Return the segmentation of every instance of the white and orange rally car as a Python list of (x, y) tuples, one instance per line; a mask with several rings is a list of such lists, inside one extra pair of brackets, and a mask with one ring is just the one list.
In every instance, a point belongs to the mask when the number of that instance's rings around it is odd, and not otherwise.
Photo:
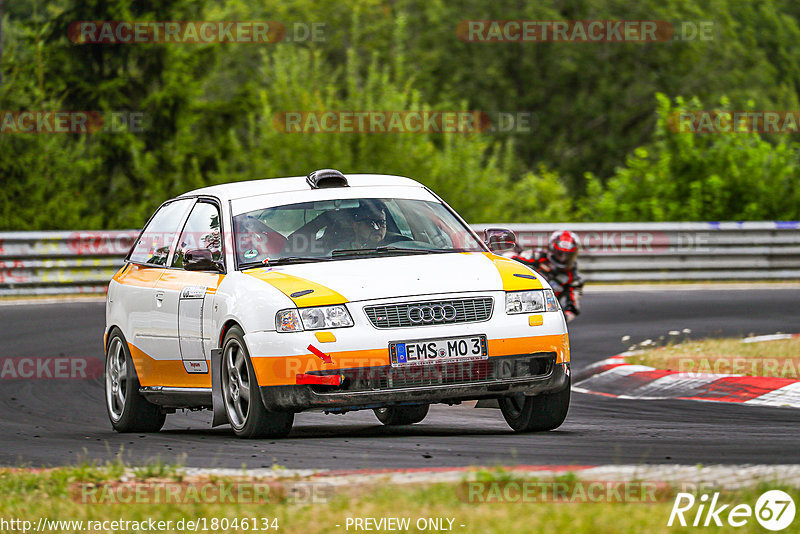
[(334, 170), (319, 170), (306, 177), (281, 178), (213, 186), (187, 193), (163, 204), (150, 219), (107, 289), (105, 394), (110, 423), (120, 432), (159, 431), (167, 414), (179, 409), (213, 409), (213, 425), (229, 424), (240, 437), (278, 437), (288, 435), (296, 412), (320, 409), (332, 414), (371, 408), (384, 425), (420, 423), (432, 403), (457, 404), (465, 400), (496, 399), (509, 426), (520, 432), (558, 428), (566, 416), (570, 397), (569, 341), (564, 317), (546, 281), (519, 262), (494, 254), (515, 247), (514, 234), (506, 230), (488, 230), (482, 241), (439, 196), (413, 179), (379, 175), (346, 175)]

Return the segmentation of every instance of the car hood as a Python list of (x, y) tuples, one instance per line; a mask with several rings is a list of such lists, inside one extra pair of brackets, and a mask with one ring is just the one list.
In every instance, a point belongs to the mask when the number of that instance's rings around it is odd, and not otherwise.
[(521, 263), (489, 253), (444, 253), (425, 255), (385, 256), (252, 269), (244, 272), (274, 286), (294, 300), (298, 306), (320, 305), (330, 303), (461, 292), (535, 289), (543, 287), (540, 277)]

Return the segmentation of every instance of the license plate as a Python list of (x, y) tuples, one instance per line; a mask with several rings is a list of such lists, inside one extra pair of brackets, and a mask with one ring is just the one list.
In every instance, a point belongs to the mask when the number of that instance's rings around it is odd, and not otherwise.
[(433, 364), (441, 362), (483, 360), (488, 358), (488, 348), (485, 334), (472, 336), (434, 339), (390, 343), (389, 348), (392, 367)]

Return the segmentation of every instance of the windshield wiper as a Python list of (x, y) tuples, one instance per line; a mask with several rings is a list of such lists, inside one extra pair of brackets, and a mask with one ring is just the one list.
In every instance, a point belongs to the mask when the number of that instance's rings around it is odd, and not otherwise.
[(239, 269), (242, 270), (259, 267), (267, 267), (279, 265), (283, 265), (326, 261), (330, 261), (330, 258), (326, 257), (301, 257), (290, 256), (286, 257), (282, 257), (273, 259), (269, 259), (239, 264)]
[(448, 252), (447, 250), (437, 249), (421, 249), (402, 247), (394, 245), (387, 245), (383, 246), (378, 246), (375, 250), (380, 252), (389, 251), (398, 251), (418, 253), (423, 253), (425, 254), (441, 252)]
[(425, 254), (447, 252), (453, 252), (453, 250), (433, 249), (422, 249), (401, 247), (392, 245), (386, 245), (374, 248), (358, 249), (336, 249), (331, 252), (331, 257), (354, 255), (354, 256), (363, 255), (368, 255), (374, 253), (396, 253), (398, 252), (416, 254)]

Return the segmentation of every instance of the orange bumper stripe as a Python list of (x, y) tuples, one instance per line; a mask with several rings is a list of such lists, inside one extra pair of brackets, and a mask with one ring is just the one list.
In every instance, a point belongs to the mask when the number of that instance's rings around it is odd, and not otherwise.
[[(303, 355), (279, 357), (254, 357), (252, 361), (259, 386), (264, 386), (297, 384), (297, 376), (312, 371), (353, 368), (386, 366), (390, 365), (388, 346), (386, 349), (377, 349), (331, 352), (327, 354), (332, 359), (332, 364), (323, 362), (318, 356), (310, 352)], [(154, 386), (211, 388), (211, 374), (187, 374), (182, 360), (156, 360), (128, 342), (128, 345), (141, 386)], [(488, 340), (489, 357), (505, 356), (538, 352), (557, 352), (556, 363), (565, 363), (570, 361), (570, 354), (568, 334)], [(211, 362), (206, 361), (210, 369)]]
[[(273, 357), (256, 357), (252, 359), (258, 383), (262, 386), (285, 385), (294, 385), (298, 374), (324, 370), (387, 366), (391, 364), (388, 348), (382, 349), (373, 349), (354, 351), (327, 352), (333, 364), (326, 364), (318, 357), (311, 353), (293, 356)], [(490, 357), (533, 353), (538, 352), (557, 352), (556, 363), (570, 362), (568, 335), (560, 335), (538, 336), (518, 338), (488, 340), (488, 348)]]

